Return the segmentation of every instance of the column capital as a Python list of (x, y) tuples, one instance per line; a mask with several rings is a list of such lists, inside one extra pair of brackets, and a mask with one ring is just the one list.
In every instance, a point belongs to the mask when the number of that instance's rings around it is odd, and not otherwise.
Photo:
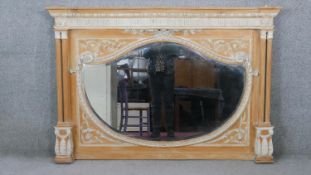
[(68, 39), (68, 32), (66, 31), (60, 31), (56, 30), (55, 33), (55, 39)]
[(272, 39), (273, 37), (273, 30), (261, 30), (260, 33), (260, 38), (263, 39)]

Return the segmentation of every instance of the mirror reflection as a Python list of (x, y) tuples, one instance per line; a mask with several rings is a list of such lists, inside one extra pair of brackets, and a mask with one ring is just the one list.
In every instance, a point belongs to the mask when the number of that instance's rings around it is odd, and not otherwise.
[(135, 49), (124, 56), (109, 64), (95, 65), (89, 65), (85, 64), (83, 67), (83, 79), (85, 91), (90, 105), (99, 118), (113, 129), (128, 136), (133, 137), (150, 140), (178, 140), (187, 139), (206, 134), (216, 129), (229, 119), (237, 108), (241, 98), (244, 86), (245, 72), (244, 67), (237, 65), (230, 65), (218, 62), (184, 46), (175, 43), (167, 42), (157, 42)]

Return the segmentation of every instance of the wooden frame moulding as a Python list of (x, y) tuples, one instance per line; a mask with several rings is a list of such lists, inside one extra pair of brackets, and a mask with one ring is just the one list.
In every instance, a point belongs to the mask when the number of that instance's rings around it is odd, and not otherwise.
[[(275, 7), (241, 8), (120, 8), (81, 8), (49, 7), (48, 11), (54, 19), (56, 63), (58, 122), (55, 128), (56, 141), (55, 146), (55, 163), (70, 163), (76, 159), (229, 159), (254, 160), (258, 163), (273, 163), (273, 145), (272, 141), (273, 127), (270, 122), (271, 69), (272, 57), (273, 19), (279, 12), (281, 8)], [(87, 106), (83, 102), (84, 97), (81, 93), (80, 73), (82, 64), (101, 64), (122, 55), (121, 51), (130, 50), (142, 44), (156, 41), (170, 41), (184, 44), (191, 48), (196, 49), (210, 56), (214, 56), (218, 61), (244, 65), (247, 72), (246, 80), (249, 86), (245, 87), (243, 99), (235, 114), (236, 119), (226, 124), (223, 128), (205, 136), (182, 142), (175, 141), (171, 142), (141, 141), (126, 137), (112, 131), (93, 117)], [(106, 55), (88, 60), (83, 59), (78, 50), (78, 40), (97, 38), (104, 39), (108, 34), (111, 38), (122, 39), (121, 35), (133, 39), (123, 46)], [(247, 39), (250, 43), (248, 56), (243, 57), (236, 57), (234, 52), (229, 55), (203, 45), (198, 38), (211, 37), (229, 42), (231, 38), (240, 41)], [(86, 120), (92, 129), (104, 134), (107, 139), (102, 141), (106, 144), (92, 143), (85, 144), (81, 140), (81, 120)], [(229, 138), (228, 131), (236, 129), (245, 125), (245, 139), (229, 144), (223, 139)]]

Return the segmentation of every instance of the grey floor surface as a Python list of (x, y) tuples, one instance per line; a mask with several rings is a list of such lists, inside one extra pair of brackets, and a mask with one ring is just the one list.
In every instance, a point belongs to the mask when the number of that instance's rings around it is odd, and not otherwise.
[(256, 164), (252, 161), (213, 160), (184, 160), (180, 161), (160, 160), (90, 160), (84, 161), (80, 160), (68, 165), (64, 165), (54, 164), (52, 157), (36, 157), (0, 156), (0, 175), (72, 175), (117, 175), (121, 174), (128, 175), (178, 175), (191, 175), (195, 174), (210, 175), (234, 175), (232, 174), (245, 175), (311, 175), (311, 157), (301, 155), (299, 156), (284, 156), (278, 159), (276, 163), (272, 164)]

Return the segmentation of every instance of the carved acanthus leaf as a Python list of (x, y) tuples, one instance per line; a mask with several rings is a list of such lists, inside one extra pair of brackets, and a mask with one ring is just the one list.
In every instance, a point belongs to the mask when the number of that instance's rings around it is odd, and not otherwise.
[(249, 43), (249, 39), (220, 39), (209, 38), (205, 39), (199, 40), (194, 40), (197, 42), (201, 45), (211, 50), (219, 55), (223, 56), (236, 61), (243, 61), (249, 57), (249, 49), (250, 45)]
[(242, 143), (243, 139), (245, 135), (246, 130), (243, 128), (244, 129), (238, 128), (236, 129), (234, 129), (229, 132), (225, 134), (223, 140), (224, 138), (224, 143)]
[(250, 114), (250, 106), (249, 104), (239, 118), (239, 120), (237, 124), (232, 128), (228, 130), (224, 133), (218, 137), (209, 141), (198, 144), (198, 146), (211, 145), (220, 145), (224, 146), (231, 145), (243, 145), (248, 144), (249, 130), (249, 126), (250, 120), (249, 122)]
[(81, 116), (80, 131), (80, 139), (82, 144), (100, 144), (110, 142), (119, 142), (109, 137), (103, 132), (94, 127), (92, 127), (86, 115), (82, 112)]
[(242, 123), (240, 123), (240, 127), (229, 130), (220, 137), (215, 139), (216, 140), (212, 140), (208, 143), (221, 143), (225, 145), (228, 144), (244, 144), (247, 142), (248, 130), (248, 123), (244, 122)]
[(121, 49), (130, 43), (131, 42), (136, 40), (134, 39), (118, 39), (110, 38), (107, 38), (103, 39), (90, 39), (80, 40), (79, 47), (80, 51), (80, 55), (85, 55), (86, 59), (85, 57), (86, 60), (95, 59), (101, 57), (103, 57)]

